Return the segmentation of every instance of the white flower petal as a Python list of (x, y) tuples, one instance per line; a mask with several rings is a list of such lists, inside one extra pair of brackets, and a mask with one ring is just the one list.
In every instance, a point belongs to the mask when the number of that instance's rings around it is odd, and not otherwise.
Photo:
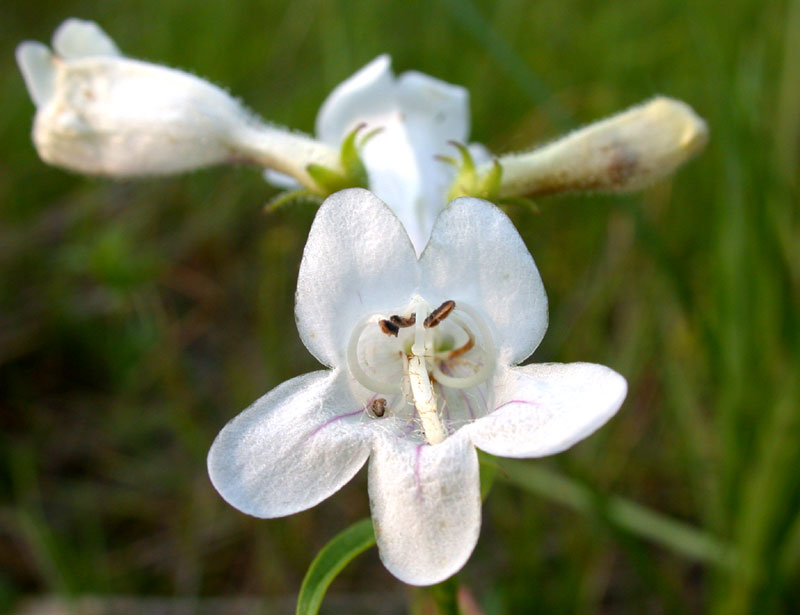
[[(423, 128), (428, 132), (416, 136), (437, 143), (437, 150), (452, 140), (465, 144), (469, 134), (470, 125), (469, 94), (465, 88), (445, 82), (416, 71), (408, 71), (399, 76), (397, 83), (397, 91), (398, 101), (403, 111), (410, 116), (414, 116), (414, 128)], [(433, 153), (444, 153), (438, 150)]]
[(71, 18), (64, 21), (55, 31), (52, 41), (53, 48), (59, 56), (65, 59), (70, 59), (94, 56), (115, 56), (122, 55), (114, 42), (95, 22)]
[(247, 514), (265, 518), (279, 517), (310, 508), (334, 493), (350, 480), (363, 465), (369, 454), (369, 432), (358, 427), (365, 413), (352, 399), (343, 374), (337, 372), (319, 371), (292, 379), (275, 388), (226, 425), (214, 441), (208, 456), (208, 470), (212, 483), (226, 501)]
[[(369, 188), (375, 195), (388, 205), (403, 224), (417, 253), (422, 252), (433, 224), (433, 220), (444, 202), (444, 192), (433, 190), (433, 184), (425, 184), (425, 173), (418, 157), (421, 152), (417, 150), (401, 111), (395, 111), (390, 115), (375, 119), (383, 129), (364, 146), (362, 157), (369, 176)], [(430, 166), (445, 167), (434, 159)], [(449, 169), (444, 169), (443, 173), (449, 173)]]
[(450, 203), (440, 214), (420, 261), (423, 279), (422, 292), (431, 302), (461, 299), (487, 315), (498, 337), (496, 341), (500, 363), (511, 364), (519, 363), (533, 352), (541, 340), (547, 327), (547, 300), (544, 288), (536, 266), (523, 241), (510, 220), (500, 209), (488, 202), (474, 198), (461, 198)]
[[(381, 132), (375, 135), (362, 149), (362, 159), (368, 173), (370, 190), (388, 205), (402, 222), (417, 252), (422, 251), (429, 232), (426, 228), (425, 218), (430, 216), (426, 212), (429, 201), (423, 197), (424, 180), (418, 157), (419, 153), (411, 139), (406, 120), (401, 110), (395, 109), (381, 116), (373, 115), (369, 120), (369, 127), (377, 126), (381, 128)], [(443, 201), (443, 197), (436, 200), (436, 210)], [(431, 166), (445, 166), (432, 161)]]
[(372, 137), (362, 150), (362, 158), (368, 173), (370, 190), (390, 206), (403, 223), (418, 253), (423, 249), (437, 214), (443, 205), (453, 176), (453, 169), (435, 160), (435, 156), (447, 152), (451, 140), (466, 142), (469, 128), (469, 100), (467, 90), (416, 72), (408, 72), (395, 79), (391, 71), (390, 57), (384, 55), (379, 57), (336, 88), (324, 103), (317, 117), (317, 136), (326, 143), (335, 147), (356, 126), (363, 123), (370, 129), (381, 128), (380, 132)]
[(454, 175), (453, 168), (437, 160), (435, 156), (447, 153), (450, 148), (449, 141), (466, 142), (469, 128), (469, 96), (464, 88), (449, 84), (420, 73), (411, 71), (399, 76), (396, 85), (397, 109), (391, 116), (383, 119), (384, 131), (378, 134), (364, 149), (364, 161), (370, 176), (371, 186), (377, 195), (390, 205), (406, 227), (418, 253), (422, 252), (438, 213), (446, 202), (446, 195)]
[(450, 577), (466, 563), (476, 544), (480, 528), (480, 492), (477, 454), (469, 439), (458, 433), (433, 446), (393, 437), (378, 437), (369, 464), (369, 488), (372, 516), (381, 560), (390, 572), (403, 582), (415, 585), (430, 585)]
[(473, 161), (476, 166), (488, 163), (493, 159), (493, 155), (486, 146), (480, 143), (472, 143), (468, 145), (468, 150), (473, 159)]
[(360, 318), (385, 310), (395, 310), (405, 307), (416, 288), (418, 272), (415, 254), (403, 226), (390, 209), (373, 194), (363, 189), (347, 189), (331, 195), (320, 207), (310, 230), (299, 272), (296, 299), (296, 318), (300, 335), (307, 348), (322, 363), (333, 366), (345, 364), (345, 353), (352, 328)]
[(609, 420), (619, 410), (627, 391), (627, 383), (623, 377), (605, 366), (587, 363), (535, 364), (503, 370), (495, 378), (495, 409), (489, 416), (482, 418), (467, 427), (474, 445), (491, 454), (508, 457), (539, 457), (561, 452), (588, 436)]
[(46, 105), (53, 97), (55, 92), (56, 72), (53, 55), (47, 46), (41, 43), (32, 41), (25, 41), (16, 47), (16, 59), (30, 96), (37, 108)]
[(391, 69), (391, 58), (387, 55), (381, 55), (336, 87), (325, 100), (318, 113), (316, 121), (316, 134), (319, 139), (328, 144), (335, 145), (358, 124), (365, 121), (371, 124), (370, 117), (384, 112), (396, 106), (394, 78)]

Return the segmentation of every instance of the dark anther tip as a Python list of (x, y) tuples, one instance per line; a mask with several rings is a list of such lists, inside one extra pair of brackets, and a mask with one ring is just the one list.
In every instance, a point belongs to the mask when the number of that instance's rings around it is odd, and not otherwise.
[(384, 334), (391, 335), (397, 337), (399, 330), (399, 326), (392, 322), (393, 321), (383, 319), (379, 321), (379, 325), (381, 330)]

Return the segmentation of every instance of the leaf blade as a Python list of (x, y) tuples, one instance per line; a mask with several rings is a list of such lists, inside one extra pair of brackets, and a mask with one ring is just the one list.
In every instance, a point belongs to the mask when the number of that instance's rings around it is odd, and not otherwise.
[(338, 534), (323, 547), (312, 562), (303, 580), (298, 597), (296, 615), (313, 615), (317, 614), (330, 584), (347, 564), (360, 554), (370, 547), (375, 545), (375, 538), (371, 518), (366, 518), (357, 522)]

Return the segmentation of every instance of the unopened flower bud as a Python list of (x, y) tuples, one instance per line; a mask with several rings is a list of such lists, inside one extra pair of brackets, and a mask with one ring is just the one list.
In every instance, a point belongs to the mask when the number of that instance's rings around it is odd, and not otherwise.
[(119, 177), (175, 173), (226, 162), (251, 162), (289, 174), (308, 186), (315, 186), (305, 169), (309, 163), (337, 165), (336, 152), (312, 139), (263, 124), (223, 89), (185, 72), (123, 57), (109, 37), (95, 23), (69, 19), (58, 28), (53, 38), (54, 54), (42, 43), (26, 41), (17, 47), (17, 60), (37, 110), (32, 137), (39, 155), (48, 163), (84, 173)]
[(683, 163), (701, 151), (707, 142), (708, 134), (705, 122), (685, 103), (665, 97), (658, 97), (650, 101), (576, 131), (550, 144), (530, 152), (503, 156), (499, 160), (503, 170), (500, 191), (500, 197), (533, 196), (575, 191), (627, 192), (641, 189), (671, 174)]

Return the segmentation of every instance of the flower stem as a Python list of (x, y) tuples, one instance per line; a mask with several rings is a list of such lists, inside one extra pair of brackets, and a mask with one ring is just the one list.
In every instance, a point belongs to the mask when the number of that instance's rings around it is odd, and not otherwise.
[(431, 588), (431, 594), (437, 610), (437, 615), (460, 615), (461, 612), (458, 605), (458, 599), (457, 595), (458, 589), (458, 582), (455, 575)]

